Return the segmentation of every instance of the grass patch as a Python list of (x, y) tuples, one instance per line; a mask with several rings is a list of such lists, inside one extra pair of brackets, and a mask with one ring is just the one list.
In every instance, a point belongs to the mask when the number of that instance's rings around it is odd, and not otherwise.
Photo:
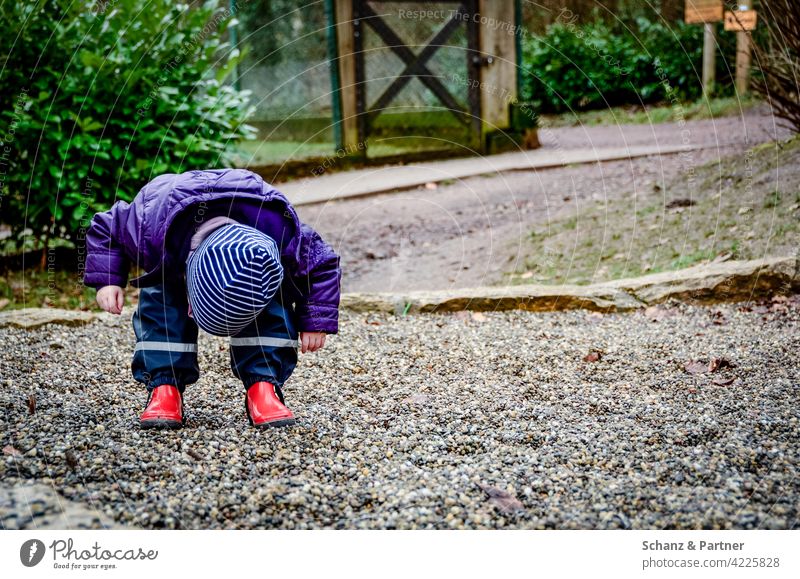
[(781, 195), (779, 191), (775, 190), (772, 194), (768, 195), (768, 196), (764, 204), (764, 208), (775, 208), (779, 206), (781, 202)]
[(705, 249), (703, 250), (698, 250), (691, 253), (680, 255), (669, 264), (669, 270), (683, 269), (697, 264), (701, 262), (711, 260), (716, 256), (716, 252), (712, 249)]
[(609, 125), (628, 124), (657, 124), (681, 120), (698, 120), (739, 115), (763, 102), (750, 96), (741, 98), (730, 97), (683, 103), (677, 105), (663, 104), (643, 107), (624, 106), (592, 111), (574, 112), (557, 115), (541, 115), (542, 124), (552, 128), (561, 127)]
[[(335, 159), (338, 153), (333, 143), (323, 143), (313, 142), (303, 143), (284, 141), (249, 141), (238, 143), (234, 165), (241, 167), (251, 167), (280, 164), (286, 162), (317, 159), (321, 162), (326, 159)], [(453, 145), (448, 141), (432, 137), (420, 137), (397, 136), (393, 137), (370, 137), (367, 145), (369, 158), (372, 158), (452, 149)]]
[[(95, 300), (96, 290), (84, 286), (78, 273), (65, 271), (43, 272), (32, 268), (25, 271), (9, 271), (0, 276), (0, 304), (4, 304), (2, 310), (38, 307), (55, 307), (88, 311), (101, 311)], [(138, 295), (138, 289), (128, 286), (125, 290), (127, 304), (135, 303)]]
[(739, 155), (697, 167), (691, 179), (687, 175), (676, 175), (663, 191), (658, 187), (625, 195), (616, 201), (583, 202), (569, 213), (548, 222), (546, 230), (537, 227), (528, 237), (526, 255), (522, 266), (508, 275), (508, 283), (586, 284), (684, 268), (718, 259), (755, 259), (767, 256), (795, 255), (800, 247), (800, 194), (781, 194), (800, 189), (800, 137), (779, 146), (759, 146), (747, 152), (747, 162)]
[(277, 141), (244, 141), (237, 144), (235, 166), (250, 166), (278, 164), (286, 161), (299, 160), (318, 157), (322, 158), (335, 154), (335, 147), (332, 143)]

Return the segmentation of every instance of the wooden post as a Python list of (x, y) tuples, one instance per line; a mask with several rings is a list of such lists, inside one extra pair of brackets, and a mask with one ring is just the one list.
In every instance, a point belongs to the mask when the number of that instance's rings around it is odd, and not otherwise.
[(709, 98), (712, 94), (714, 89), (715, 77), (715, 67), (716, 43), (715, 24), (707, 21), (704, 25), (703, 56), (702, 81), (702, 86), (704, 97)]
[(335, 0), (336, 33), (338, 50), (338, 59), (341, 101), (342, 131), (342, 145), (349, 151), (360, 151), (357, 125), (357, 97), (356, 70), (354, 49), (353, 20), (353, 4), (351, 0)]
[(480, 92), (483, 132), (509, 128), (510, 123), (509, 105), (517, 99), (516, 15), (514, 2), (499, 2), (491, 0), (480, 0), (478, 7), (481, 19), (480, 34), (480, 50), (484, 57), (484, 66), (480, 69), (481, 93)]
[[(231, 45), (234, 50), (238, 51), (238, 25), (229, 27), (230, 41)], [(236, 90), (241, 90), (240, 71), (241, 70), (238, 61), (233, 70), (233, 85)], [(235, 0), (230, 0), (229, 5), (229, 12), (235, 20), (237, 17), (237, 5)]]
[(700, 23), (704, 24), (702, 82), (702, 89), (704, 97), (709, 98), (714, 91), (715, 75), (716, 38), (715, 23), (723, 19), (723, 0), (686, 0), (685, 4), (684, 19), (687, 24)]
[[(750, 80), (751, 56), (750, 35), (749, 31), (738, 31), (737, 36), (736, 67), (736, 85), (738, 94), (743, 95), (747, 94), (749, 90)], [(739, 0), (739, 8), (743, 10), (751, 8), (751, 4), (750, 0)]]

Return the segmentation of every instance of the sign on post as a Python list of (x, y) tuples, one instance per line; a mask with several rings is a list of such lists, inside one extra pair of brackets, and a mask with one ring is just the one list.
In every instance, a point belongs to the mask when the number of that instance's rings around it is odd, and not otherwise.
[(722, 0), (686, 0), (685, 5), (685, 21), (687, 24), (698, 23), (711, 23), (723, 20), (723, 4)]
[(741, 32), (754, 30), (756, 27), (757, 14), (755, 10), (741, 10), (739, 11), (725, 11), (724, 16), (724, 29), (727, 31), (734, 31)]
[(755, 10), (751, 10), (752, 4), (751, 0), (739, 0), (739, 10), (725, 12), (724, 27), (726, 31), (737, 31), (736, 72), (736, 86), (739, 94), (745, 94), (749, 91), (751, 60), (751, 43), (750, 32), (756, 28), (757, 15)]
[(708, 96), (712, 93), (715, 80), (715, 54), (716, 48), (715, 23), (723, 19), (723, 0), (686, 0), (685, 7), (685, 23), (702, 23), (704, 27), (703, 52), (702, 85), (704, 94)]

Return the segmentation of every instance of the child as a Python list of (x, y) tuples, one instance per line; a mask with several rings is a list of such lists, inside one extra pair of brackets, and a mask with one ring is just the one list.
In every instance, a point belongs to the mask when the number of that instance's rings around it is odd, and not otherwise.
[(284, 403), (282, 388), (296, 366), (298, 341), (302, 352), (313, 352), (324, 346), (326, 334), (337, 334), (341, 275), (339, 256), (308, 226), (301, 223), (289, 200), (254, 173), (244, 170), (208, 170), (158, 176), (144, 187), (131, 202), (117, 201), (109, 211), (96, 214), (86, 235), (87, 249), (84, 284), (97, 289), (97, 304), (106, 311), (121, 315), (131, 261), (142, 267), (146, 273), (130, 281), (133, 286), (141, 288), (138, 307), (131, 318), (137, 341), (131, 366), (134, 379), (146, 385), (149, 397), (140, 420), (141, 428), (179, 428), (184, 424), (183, 399), (185, 387), (198, 380), (197, 345), (198, 327), (213, 335), (230, 337), (231, 370), (246, 388), (245, 407), (250, 424), (260, 428), (290, 425), (296, 420)]

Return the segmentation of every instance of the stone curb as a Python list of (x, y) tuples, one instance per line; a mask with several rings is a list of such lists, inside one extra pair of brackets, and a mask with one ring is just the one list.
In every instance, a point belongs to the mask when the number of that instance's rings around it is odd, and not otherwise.
[(554, 311), (576, 309), (610, 312), (630, 311), (673, 299), (685, 302), (706, 304), (761, 299), (800, 291), (800, 277), (798, 273), (798, 259), (791, 257), (779, 257), (760, 260), (712, 263), (676, 271), (653, 274), (637, 278), (625, 279), (586, 286), (566, 285), (557, 286), (527, 285), (397, 293), (349, 293), (342, 296), (342, 308), (357, 312), (419, 313), (468, 311), (496, 311), (518, 309), (532, 311)]
[[(356, 312), (386, 312), (395, 314), (470, 311), (497, 311), (518, 309), (532, 311), (553, 311), (579, 309), (609, 312), (633, 310), (664, 302), (669, 299), (702, 304), (759, 299), (800, 292), (800, 278), (797, 259), (793, 257), (779, 257), (760, 260), (713, 263), (680, 270), (585, 286), (570, 285), (552, 286), (544, 285), (492, 286), (450, 290), (397, 293), (347, 293), (342, 295), (341, 308)], [(31, 329), (50, 323), (77, 326), (99, 319), (111, 323), (118, 323), (118, 315), (48, 308), (28, 308), (0, 313), (0, 328), (9, 326)]]
[(21, 309), (0, 312), (0, 327), (15, 327), (27, 329), (34, 329), (50, 323), (72, 326), (79, 326), (90, 322), (97, 318), (99, 313), (53, 308), (25, 308)]
[(41, 482), (21, 481), (5, 481), (0, 484), (0, 516), (5, 530), (35, 530), (40, 531), (84, 529), (128, 529), (125, 525), (118, 524), (100, 510), (86, 503), (69, 500), (58, 494), (52, 486)]

